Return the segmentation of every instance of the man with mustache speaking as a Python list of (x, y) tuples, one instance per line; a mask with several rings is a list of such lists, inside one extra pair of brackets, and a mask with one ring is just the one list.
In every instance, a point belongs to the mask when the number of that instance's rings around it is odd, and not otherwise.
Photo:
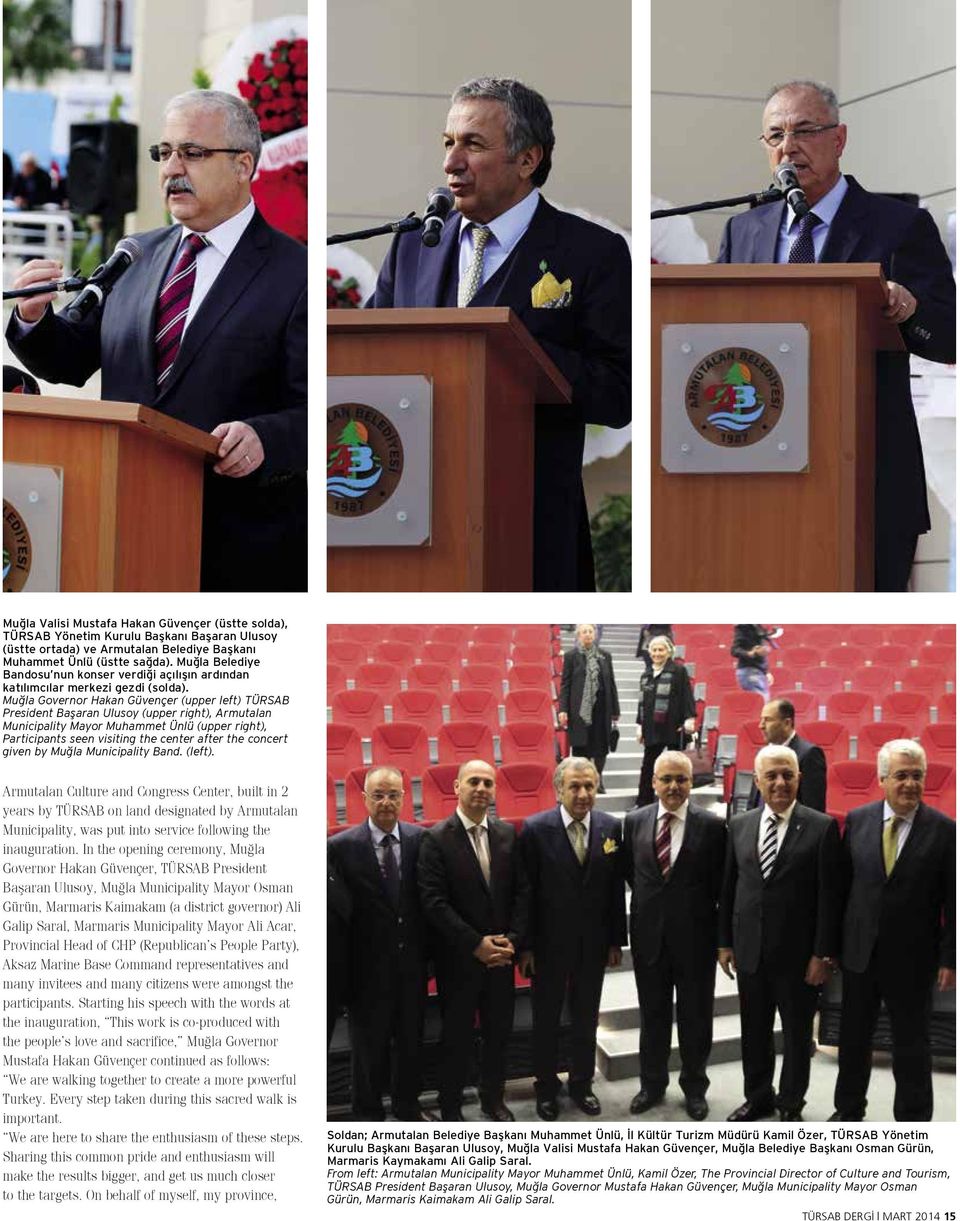
[[(262, 148), (259, 127), (253, 111), (239, 98), (223, 92), (197, 90), (176, 96), (166, 105), (162, 139), (148, 151), (158, 164), (161, 193), (176, 224), (136, 236), (143, 254), (118, 281), (105, 302), (79, 321), (52, 312), (53, 292), (21, 300), (8, 325), (7, 338), (13, 351), (38, 378), (82, 386), (99, 367), (103, 399), (142, 403), (211, 433), (220, 441), (217, 463), (206, 471), (200, 584), (202, 590), (267, 591), (306, 590), (306, 251), (302, 245), (268, 226), (254, 206), (250, 186)], [(60, 279), (64, 270), (55, 260), (41, 259), (26, 262), (13, 286), (18, 288)]]

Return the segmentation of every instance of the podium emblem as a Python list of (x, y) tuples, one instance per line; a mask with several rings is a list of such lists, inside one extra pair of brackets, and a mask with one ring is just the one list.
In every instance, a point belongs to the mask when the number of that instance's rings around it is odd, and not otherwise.
[(705, 440), (722, 447), (749, 446), (761, 441), (775, 428), (781, 417), (784, 401), (783, 382), (779, 372), (770, 360), (761, 353), (749, 348), (729, 348), (712, 351), (699, 361), (687, 379), (685, 390), (686, 410), (691, 423)]
[(361, 517), (382, 507), (396, 490), (404, 470), (404, 450), (399, 433), (389, 418), (372, 406), (356, 402), (333, 404), (328, 407), (327, 481), (328, 513), (344, 517)]
[(28, 580), (32, 566), (33, 550), (29, 530), (13, 504), (3, 499), (3, 592), (20, 592)]

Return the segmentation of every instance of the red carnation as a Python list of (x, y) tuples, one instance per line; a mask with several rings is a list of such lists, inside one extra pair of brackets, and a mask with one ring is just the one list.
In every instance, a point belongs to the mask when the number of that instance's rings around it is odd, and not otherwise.
[(262, 62), (260, 63), (252, 62), (248, 70), (248, 75), (249, 79), (257, 83), (264, 81), (270, 75), (269, 71)]
[(293, 89), (296, 94), (302, 95), (306, 95), (308, 91), (308, 85), (305, 79), (293, 81)]
[(262, 99), (268, 101), (274, 99), (274, 89), (268, 84), (260, 85), (259, 94)]
[(246, 99), (251, 100), (256, 96), (257, 90), (256, 86), (247, 81), (239, 81), (237, 84), (239, 95)]
[(294, 92), (293, 83), (284, 79), (279, 86), (279, 92), (282, 97), (287, 98), (293, 96)]

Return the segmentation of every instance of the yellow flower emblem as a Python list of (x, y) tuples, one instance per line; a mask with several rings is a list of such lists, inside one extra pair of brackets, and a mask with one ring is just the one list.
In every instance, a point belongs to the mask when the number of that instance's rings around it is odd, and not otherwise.
[(619, 849), (619, 845), (615, 839), (610, 836), (603, 841), (603, 850), (604, 854), (609, 854), (616, 853)]
[(547, 271), (531, 289), (531, 301), (534, 308), (559, 308), (568, 306), (572, 300), (572, 280), (568, 278), (560, 284), (552, 273)]

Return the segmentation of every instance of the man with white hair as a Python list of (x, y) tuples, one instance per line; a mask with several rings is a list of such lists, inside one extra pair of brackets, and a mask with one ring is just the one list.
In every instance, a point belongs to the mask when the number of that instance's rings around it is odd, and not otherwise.
[[(51, 382), (81, 386), (100, 368), (103, 399), (144, 404), (210, 433), (220, 444), (205, 481), (200, 586), (204, 591), (306, 590), (306, 248), (267, 225), (253, 203), (250, 186), (262, 148), (258, 120), (247, 104), (232, 94), (196, 89), (172, 98), (165, 109), (162, 136), (148, 151), (159, 167), (159, 189), (176, 224), (136, 236), (141, 253), (101, 305), (80, 321), (52, 311), (53, 292), (20, 300), (6, 331), (11, 348), (34, 375)], [(61, 279), (64, 268), (52, 258), (26, 262), (13, 286), (23, 288)]]
[(855, 1121), (864, 1118), (871, 1067), (873, 1033), (882, 1001), (891, 1024), (895, 1086), (893, 1113), (897, 1121), (921, 1122), (932, 1120), (933, 1106), (929, 1028), (933, 987), (943, 992), (955, 988), (955, 821), (922, 801), (927, 764), (924, 749), (911, 739), (888, 741), (878, 753), (878, 775), (885, 799), (851, 810), (845, 821), (843, 852), (851, 882), (843, 925), (841, 960), (843, 992), (834, 1121)]
[[(810, 1048), (819, 988), (827, 981), (839, 947), (842, 891), (839, 835), (835, 819), (798, 803), (799, 767), (795, 751), (773, 743), (762, 748), (755, 758), (755, 773), (763, 804), (729, 820), (726, 863), (719, 910), (719, 965), (730, 978), (736, 970), (740, 1007), (745, 1101), (727, 1119), (731, 1122), (763, 1120), (778, 1111), (782, 1121), (800, 1121), (810, 1074)], [(784, 1048), (778, 1091), (774, 1094), (774, 1019), (779, 1010)]]

